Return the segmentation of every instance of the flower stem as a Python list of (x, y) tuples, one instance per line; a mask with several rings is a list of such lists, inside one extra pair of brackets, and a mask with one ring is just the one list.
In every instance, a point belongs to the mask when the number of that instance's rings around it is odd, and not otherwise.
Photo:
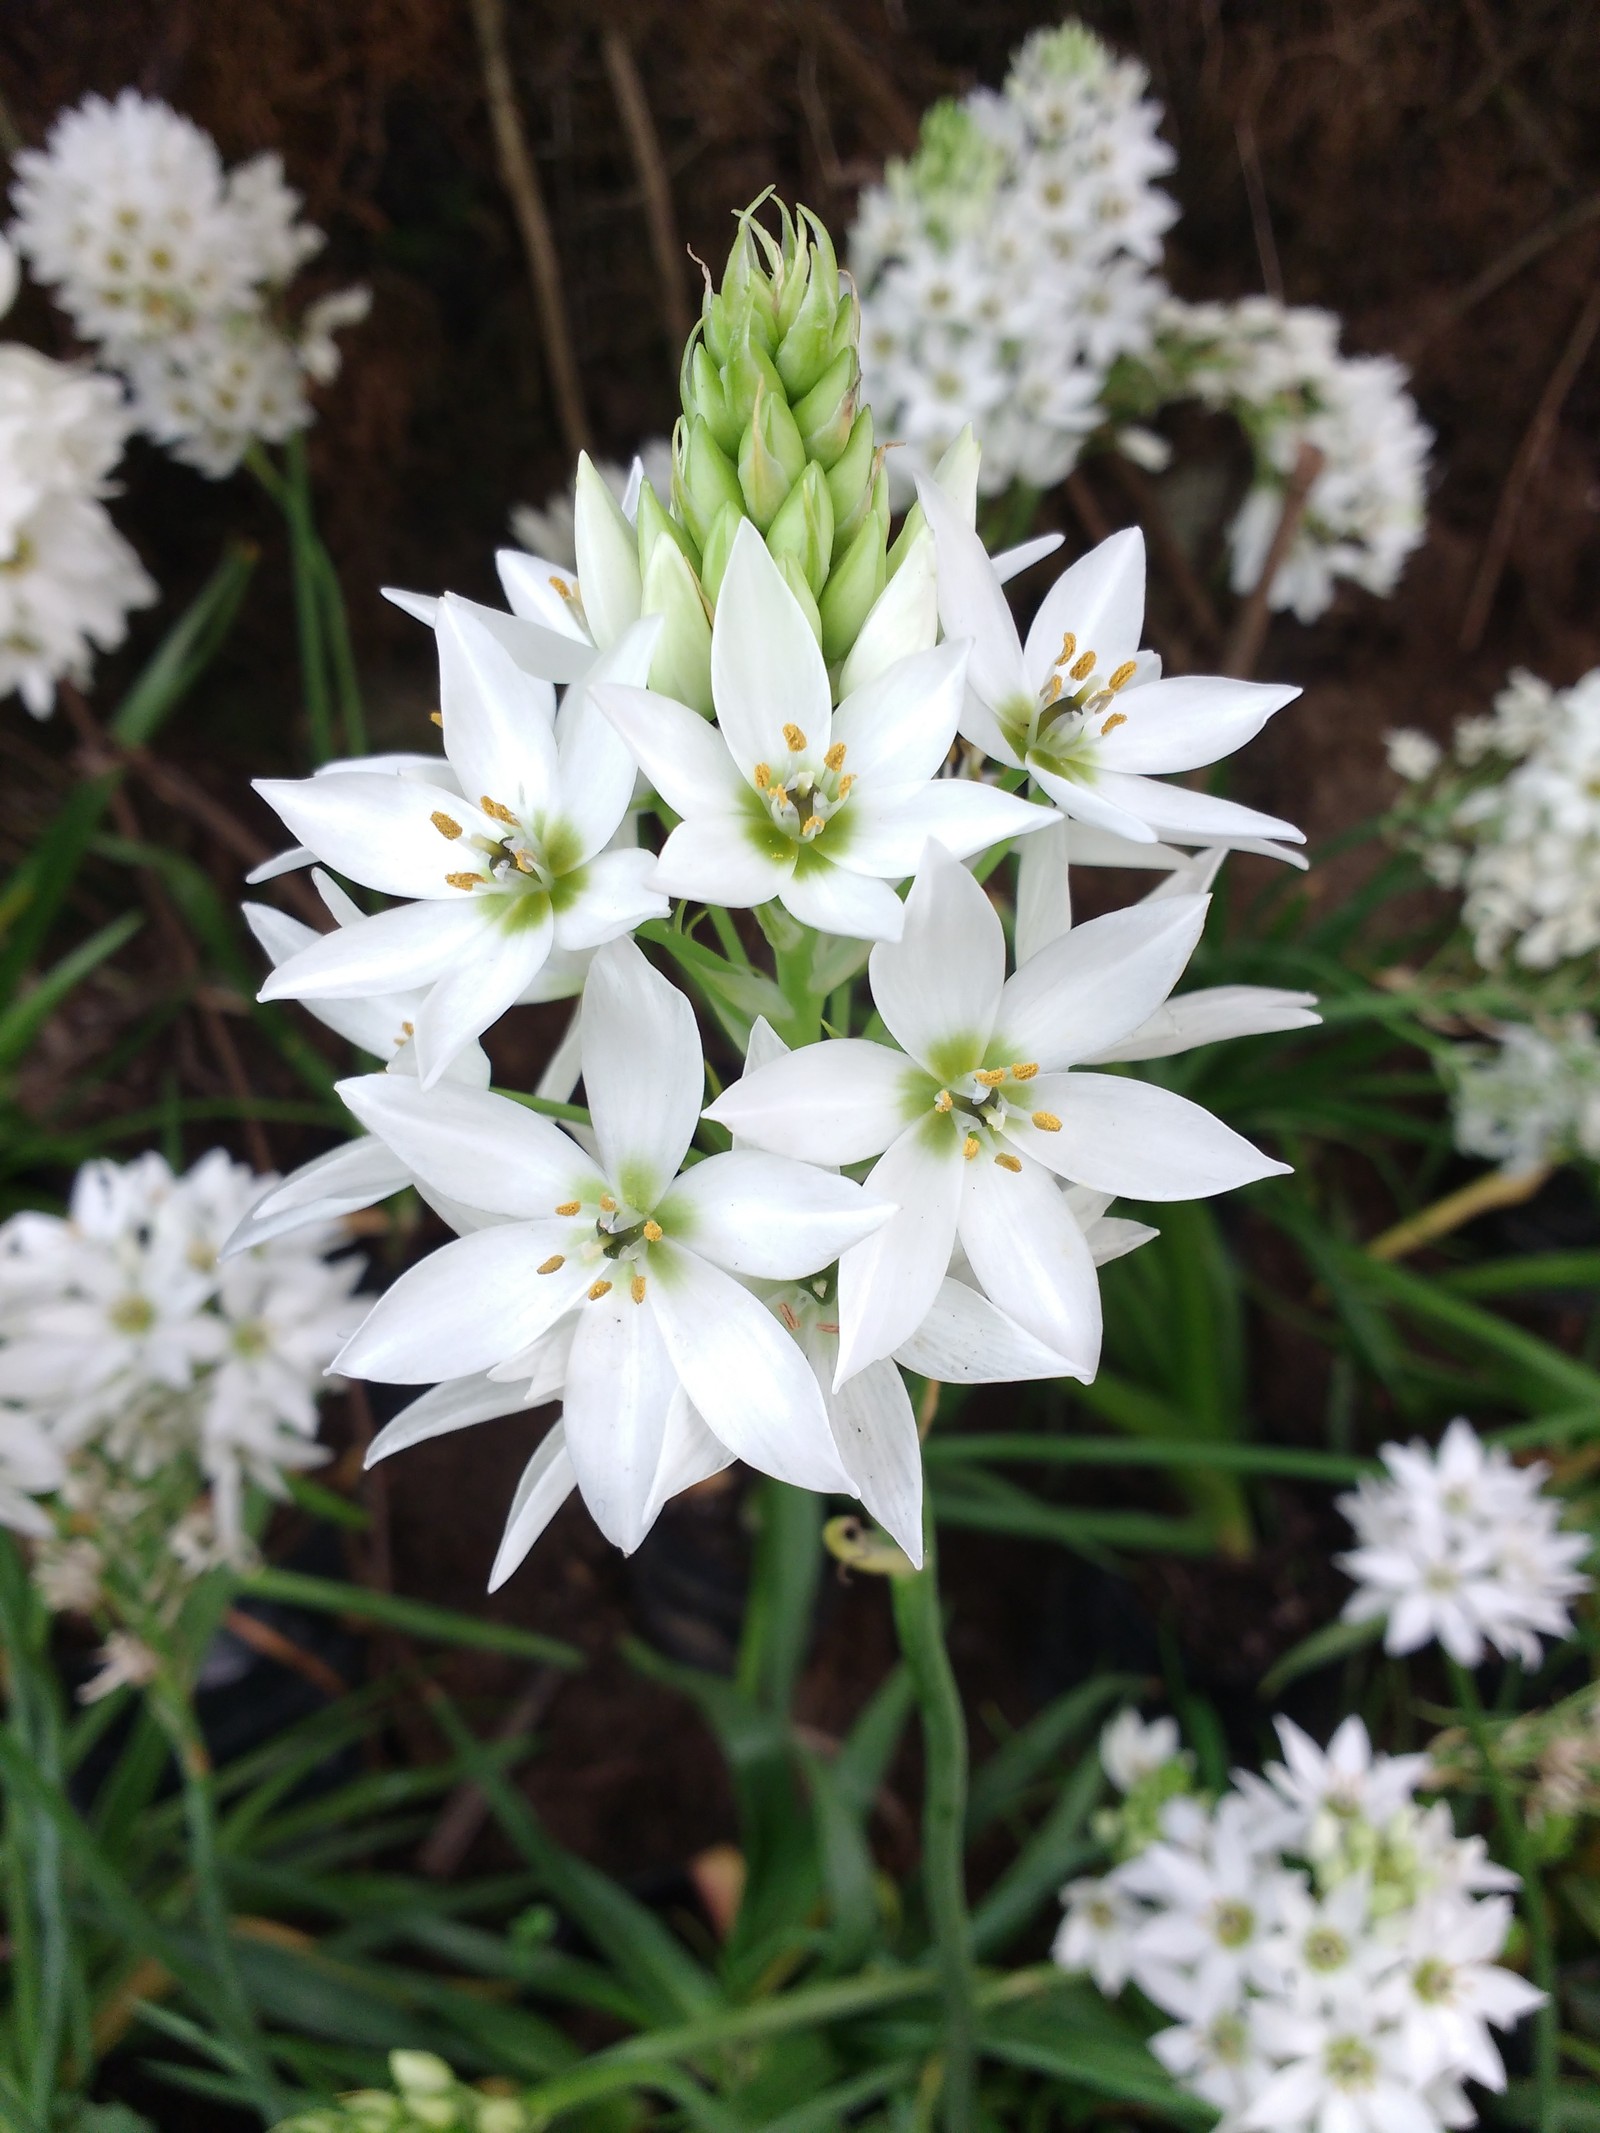
[(975, 2105), (976, 2026), (970, 1926), (964, 1879), (964, 1830), (967, 1790), (967, 1738), (964, 1714), (945, 1643), (937, 1578), (934, 1522), (930, 1505), (925, 1512), (925, 1559), (922, 1571), (890, 1579), (896, 1629), (920, 1707), (925, 1766), (922, 1872), (944, 2007), (942, 2113), (948, 2133), (972, 2133)]
[(1558, 1979), (1550, 1917), (1538, 1860), (1529, 1838), (1526, 1820), (1494, 1755), (1485, 1711), (1473, 1672), (1447, 1655), (1453, 1688), (1477, 1750), (1511, 1865), (1522, 1879), (1524, 1912), (1528, 1929), (1533, 1980), (1546, 1997), (1534, 2015), (1534, 2068), (1538, 2133), (1553, 2133), (1556, 2126), (1556, 2086), (1558, 2070)]
[(308, 469), (302, 442), (297, 450), (292, 443), (286, 456), (287, 475), (278, 494), (289, 530), (298, 645), (313, 761), (320, 766), (334, 754), (333, 717), (322, 622), (322, 601), (311, 511)]

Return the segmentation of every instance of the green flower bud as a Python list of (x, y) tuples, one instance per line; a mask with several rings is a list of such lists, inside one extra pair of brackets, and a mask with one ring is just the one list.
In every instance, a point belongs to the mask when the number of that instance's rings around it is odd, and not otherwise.
[(703, 546), (700, 579), (707, 598), (715, 605), (738, 529), (745, 516), (741, 499), (739, 503), (726, 506), (719, 514)]
[(786, 403), (786, 390), (769, 354), (747, 330), (740, 333), (733, 343), (721, 373), (724, 383), (725, 403), (730, 421), (736, 425), (734, 444), (725, 448), (735, 457), (745, 430), (754, 418), (758, 399), (763, 391)]
[(389, 2054), (390, 2074), (396, 2088), (409, 2097), (419, 2095), (449, 2095), (457, 2085), (456, 2076), (448, 2064), (436, 2055), (424, 2051), (396, 2049)]
[(457, 2133), (460, 2123), (454, 2098), (448, 2095), (407, 2095), (406, 2102), (412, 2124), (425, 2129), (427, 2133)]
[(695, 543), (704, 551), (707, 533), (718, 514), (730, 504), (742, 513), (744, 506), (739, 476), (729, 458), (721, 451), (704, 419), (694, 418), (679, 426), (673, 484), (673, 505)]
[(738, 464), (738, 481), (748, 513), (764, 535), (806, 464), (805, 448), (793, 415), (781, 394), (770, 391), (763, 384), (757, 393), (754, 412), (741, 442)]
[(790, 322), (784, 315), (787, 305), (780, 309), (780, 324), (784, 329), (774, 360), (790, 396), (801, 397), (818, 381), (837, 351), (836, 325), (841, 295), (840, 281), (834, 246), (823, 224), (805, 209), (800, 210), (805, 227), (794, 234), (792, 260), (785, 245), (788, 290), (799, 293)]
[(818, 464), (808, 463), (774, 519), (766, 537), (769, 551), (779, 559), (792, 555), (799, 564), (812, 593), (819, 597), (827, 580), (833, 549), (833, 513), (825, 476)]
[(868, 514), (846, 552), (834, 567), (819, 595), (822, 649), (829, 662), (843, 659), (852, 647), (861, 628), (886, 583), (886, 527), (876, 512)]
[(681, 398), (686, 412), (697, 415), (706, 422), (720, 448), (731, 457), (736, 454), (744, 418), (730, 408), (720, 371), (703, 342), (695, 339), (688, 346)]
[[(647, 583), (651, 559), (659, 539), (665, 538), (681, 551), (692, 567), (698, 560), (688, 533), (662, 506), (649, 481), (641, 483), (636, 524), (638, 560), (641, 573)], [(645, 613), (654, 611), (646, 604), (640, 610)]]
[(838, 553), (852, 541), (870, 506), (875, 463), (873, 418), (869, 408), (862, 408), (856, 417), (845, 449), (828, 472), (828, 484), (835, 515), (835, 546)]
[(847, 347), (833, 360), (809, 392), (794, 406), (794, 414), (808, 457), (827, 470), (833, 468), (847, 447), (857, 415), (857, 394), (859, 386), (859, 363), (854, 350)]
[[(709, 716), (712, 710), (710, 672), (711, 620), (695, 574), (684, 552), (668, 539), (657, 540), (645, 570), (642, 613), (663, 615), (665, 623), (651, 662), (650, 686)], [(735, 528), (739, 519), (730, 513)]]
[(818, 605), (798, 561), (791, 555), (784, 555), (776, 559), (790, 590), (794, 595), (820, 645), (822, 634), (822, 626)]

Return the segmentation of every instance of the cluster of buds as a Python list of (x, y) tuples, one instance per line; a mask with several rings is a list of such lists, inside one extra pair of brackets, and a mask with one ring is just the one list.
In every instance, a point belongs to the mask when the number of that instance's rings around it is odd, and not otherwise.
[(308, 2111), (282, 2123), (276, 2133), (530, 2133), (536, 2120), (512, 2094), (492, 2095), (461, 2082), (446, 2063), (431, 2053), (398, 2049), (388, 2055), (393, 2089), (348, 2092), (330, 2105)]

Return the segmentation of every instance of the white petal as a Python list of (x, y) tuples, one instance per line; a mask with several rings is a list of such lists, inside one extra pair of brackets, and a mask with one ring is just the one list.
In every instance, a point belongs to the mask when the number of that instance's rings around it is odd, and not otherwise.
[(913, 1333), (927, 1315), (948, 1267), (955, 1237), (962, 1182), (961, 1134), (944, 1119), (934, 1115), (907, 1130), (891, 1145), (865, 1181), (870, 1196), (896, 1205), (897, 1213), (870, 1238), (845, 1253), (840, 1260), (839, 1293), (840, 1348), (837, 1383), (871, 1363), (890, 1355)]
[(991, 1300), (1037, 1340), (1063, 1357), (1068, 1373), (1088, 1383), (1097, 1369), (1102, 1331), (1098, 1282), (1089, 1248), (1063, 1197), (1043, 1168), (1025, 1162), (1019, 1172), (1004, 1168), (985, 1153), (966, 1165), (959, 1220), (961, 1241), (974, 1274)]
[(401, 588), (388, 586), (380, 588), (382, 596), (404, 612), (432, 628), (438, 604), (438, 597)]
[(1035, 834), (1060, 819), (1053, 808), (1042, 807), (988, 785), (964, 779), (941, 779), (928, 783), (875, 788), (851, 797), (848, 818), (847, 864), (861, 872), (898, 880), (913, 871), (930, 839), (959, 860), (1005, 839)]
[(634, 1301), (625, 1282), (597, 1300), (586, 1300), (578, 1312), (565, 1378), (563, 1416), (567, 1447), (586, 1506), (605, 1537), (630, 1554), (647, 1531), (646, 1513), (663, 1446), (667, 1411), (678, 1382), (652, 1310)]
[(557, 592), (553, 579), (572, 587), (573, 572), (525, 552), (511, 549), (496, 551), (496, 567), (509, 605), (523, 625), (530, 659), (556, 684), (570, 683), (581, 678), (595, 658), (594, 643), (575, 613), (572, 599)]
[(1032, 1091), (1040, 1107), (1062, 1119), (1060, 1132), (1041, 1133), (1031, 1127), (1016, 1127), (1010, 1136), (1061, 1176), (1122, 1197), (1158, 1201), (1205, 1197), (1270, 1176), (1289, 1174), (1289, 1167), (1269, 1158), (1202, 1107), (1163, 1088), (1122, 1076), (1076, 1073), (1040, 1077)]
[(940, 1382), (969, 1384), (1057, 1378), (1070, 1372), (1070, 1362), (1038, 1340), (979, 1291), (952, 1277), (943, 1281), (931, 1309), (913, 1336), (896, 1350), (895, 1360), (905, 1367)]
[(731, 1273), (786, 1281), (813, 1274), (884, 1224), (892, 1210), (865, 1194), (858, 1184), (808, 1164), (753, 1150), (738, 1150), (713, 1156), (685, 1171), (656, 1212), (671, 1238)]
[(1301, 693), (1297, 687), (1243, 682), (1220, 677), (1187, 676), (1164, 678), (1143, 687), (1127, 688), (1116, 701), (1125, 721), (1095, 743), (1096, 760), (1107, 769), (1132, 772), (1182, 772), (1210, 764), (1234, 752), (1261, 730), (1268, 718)]
[(1067, 820), (1059, 815), (1023, 843), (1019, 855), (1016, 881), (1015, 956), (1019, 968), (1072, 928), (1072, 909), (1070, 879), (1071, 848)]
[(856, 778), (898, 785), (924, 782), (936, 775), (954, 740), (966, 687), (967, 645), (948, 642), (935, 648), (901, 660), (867, 684), (844, 697), (833, 717), (832, 742), (845, 748), (844, 768)]
[(1138, 817), (1158, 836), (1188, 842), (1193, 833), (1206, 842), (1247, 837), (1304, 842), (1304, 834), (1291, 824), (1218, 797), (1155, 779), (1109, 770), (1097, 773), (1096, 794), (1113, 807)]
[(576, 1475), (566, 1447), (564, 1425), (558, 1421), (546, 1435), (525, 1468), (513, 1498), (507, 1524), (489, 1576), (488, 1592), (499, 1591), (518, 1567), (576, 1485)]
[(652, 1209), (681, 1166), (695, 1130), (704, 1093), (704, 1067), (695, 1015), (686, 997), (661, 976), (629, 940), (617, 940), (597, 951), (585, 986), (582, 1042), (585, 1089), (603, 1166), (619, 1194), (641, 1213)]
[(851, 940), (895, 941), (900, 938), (904, 923), (904, 907), (889, 885), (872, 875), (852, 871), (847, 864), (832, 864), (813, 851), (805, 853), (778, 894), (786, 909), (803, 924), (830, 935)]
[(1033, 689), (1042, 687), (1055, 665), (1066, 632), (1076, 636), (1075, 657), (1094, 650), (1101, 671), (1110, 671), (1137, 653), (1143, 623), (1146, 568), (1143, 534), (1137, 527), (1117, 531), (1071, 565), (1054, 584), (1040, 606), (1028, 634), (1023, 656)]
[(267, 956), (270, 963), (275, 966), (321, 937), (319, 930), (273, 907), (246, 901), (239, 907), (252, 934)]
[(994, 555), (992, 561), (995, 572), (1002, 584), (1008, 583), (1038, 562), (1056, 552), (1063, 545), (1064, 537), (1059, 531), (1037, 536)]
[(574, 717), (564, 722), (559, 744), (560, 797), (554, 818), (576, 833), (577, 859), (587, 861), (607, 846), (630, 807), (636, 776), (633, 754), (622, 737), (587, 694)]
[(989, 1043), (1005, 977), (1005, 945), (1002, 925), (982, 886), (937, 844), (928, 845), (905, 905), (905, 925), (900, 941), (874, 948), (869, 965), (872, 996), (888, 1029), (906, 1052), (939, 1078), (955, 1076), (980, 1064)]
[(391, 1382), (419, 1384), (481, 1373), (533, 1344), (581, 1297), (591, 1278), (588, 1267), (571, 1259), (544, 1277), (537, 1272), (571, 1236), (568, 1223), (502, 1224), (450, 1242), (398, 1277), (330, 1367), (330, 1375), (371, 1377)]
[(669, 1406), (660, 1460), (645, 1512), (646, 1529), (653, 1524), (667, 1500), (732, 1464), (735, 1455), (712, 1434), (679, 1385)]
[(786, 849), (781, 858), (765, 847), (742, 804), (737, 812), (705, 813), (680, 823), (668, 837), (650, 880), (665, 894), (742, 909), (767, 902), (787, 888), (794, 866), (792, 850)]
[(446, 753), (468, 799), (481, 801), (485, 796), (512, 810), (520, 820), (533, 819), (552, 805), (557, 787), (557, 762), (553, 727), (554, 691), (550, 683), (533, 678), (516, 662), (496, 636), (449, 594), (441, 601), (437, 633), (440, 664), (440, 700)]
[(713, 1434), (737, 1456), (759, 1470), (799, 1487), (847, 1492), (849, 1485), (835, 1451), (820, 1389), (801, 1352), (766, 1308), (732, 1278), (694, 1254), (668, 1245), (651, 1250), (649, 1298), (685, 1392)]
[(700, 714), (676, 700), (653, 691), (609, 682), (593, 686), (590, 698), (625, 741), (649, 783), (678, 815), (688, 817), (731, 810), (742, 805), (748, 788), (746, 777), (736, 768), (724, 736)]
[(1101, 828), (1078, 822), (1070, 822), (1068, 830), (1069, 857), (1073, 865), (1116, 867), (1147, 871), (1175, 870), (1187, 864), (1187, 854), (1175, 848), (1141, 839), (1132, 840)]
[(1009, 1060), (1032, 1061), (1052, 1070), (1100, 1051), (1142, 1024), (1167, 997), (1198, 942), (1209, 907), (1209, 898), (1189, 897), (1139, 903), (1091, 920), (1064, 934), (1020, 969), (1005, 985), (997, 1017), (996, 1046)]
[(553, 941), (553, 922), (546, 899), (502, 898), (505, 909), (499, 923), (480, 929), (471, 954), (438, 980), (416, 1014), (414, 1041), (422, 1087), (430, 1088), (444, 1075), (460, 1052), (493, 1025), (517, 1001), (542, 967)]
[(798, 726), (818, 760), (829, 745), (832, 700), (823, 655), (810, 626), (753, 523), (743, 519), (736, 534), (717, 604), (712, 636), (712, 686), (718, 724), (739, 770), (748, 776), (758, 762), (776, 763), (789, 755), (783, 727)]
[(556, 1207), (572, 1200), (597, 1198), (604, 1185), (584, 1152), (555, 1123), (507, 1097), (446, 1083), (425, 1094), (419, 1083), (398, 1076), (374, 1075), (339, 1082), (336, 1092), (361, 1123), (399, 1158), (409, 1173), (475, 1208), (511, 1218), (550, 1219)]
[[(1134, 843), (1154, 843), (1155, 833), (1131, 805), (1110, 796), (1112, 786), (1135, 786), (1148, 782), (1108, 776), (1093, 788), (1040, 763), (1036, 755), (1030, 754), (1027, 766), (1036, 783), (1072, 821)], [(1141, 797), (1137, 792), (1132, 797), (1136, 801)], [(1102, 782), (1107, 790), (1097, 789)]]
[(890, 1361), (878, 1361), (853, 1376), (827, 1398), (828, 1415), (839, 1457), (856, 1495), (918, 1569), (923, 1561), (923, 1479), (921, 1449), (914, 1412), (899, 1369)]
[(1175, 1055), (1206, 1043), (1245, 1036), (1285, 1032), (1320, 1024), (1314, 994), (1267, 987), (1240, 985), (1200, 989), (1171, 999), (1120, 1042), (1090, 1056), (1086, 1063), (1106, 1063), (1116, 1060), (1144, 1060)]
[(308, 846), (297, 845), (259, 864), (247, 872), (244, 878), (248, 885), (256, 886), (299, 869), (311, 863), (316, 856)]
[(574, 1009), (565, 1033), (540, 1075), (534, 1093), (544, 1099), (559, 1102), (569, 1102), (581, 1076), (581, 999), (578, 1007)]
[(225, 1259), (303, 1227), (335, 1220), (381, 1201), (411, 1182), (407, 1167), (381, 1142), (362, 1136), (307, 1162), (262, 1196), (229, 1236), (218, 1256)]
[(451, 888), (445, 876), (464, 867), (459, 839), (442, 831), (432, 818), (437, 814), (467, 835), (497, 838), (502, 831), (487, 815), (443, 787), (391, 774), (352, 771), (303, 780), (257, 780), (254, 787), (302, 842), (339, 873), (386, 893), (407, 897), (458, 898), (465, 892)]
[(258, 994), (259, 999), (379, 996), (429, 985), (474, 952), (479, 936), (492, 924), (493, 912), (466, 895), (439, 902), (420, 902), (386, 910), (356, 925), (326, 934), (270, 974)]
[(926, 650), (936, 642), (938, 631), (935, 549), (931, 533), (924, 529), (911, 543), (897, 571), (873, 605), (840, 672), (840, 693), (846, 697), (876, 679), (898, 659)]
[(570, 879), (566, 885), (571, 901), (564, 901), (555, 918), (555, 941), (565, 950), (574, 952), (598, 946), (653, 918), (665, 917), (671, 909), (667, 897), (652, 884), (657, 863), (655, 855), (641, 850), (610, 850), (589, 861), (575, 894)]
[[(362, 1464), (369, 1470), (386, 1457), (424, 1441), (528, 1409), (542, 1402), (528, 1397), (523, 1387), (501, 1384), (482, 1376), (444, 1382), (412, 1401), (371, 1439)], [(563, 1364), (569, 1343), (563, 1328), (549, 1338), (559, 1349)], [(556, 1382), (543, 1397), (553, 1397), (559, 1390), (559, 1373)]]
[(759, 1148), (805, 1161), (843, 1165), (879, 1155), (904, 1128), (909, 1118), (907, 1085), (917, 1074), (899, 1051), (861, 1039), (831, 1039), (780, 1055), (761, 1067), (751, 1067), (706, 1109), (706, 1115)]
[[(549, 684), (570, 681), (585, 671), (594, 654), (588, 634), (580, 628), (572, 607), (563, 605), (547, 582), (549, 608), (530, 618), (521, 613), (515, 600), (509, 601), (512, 613), (452, 594), (446, 596), (457, 609), (496, 639), (520, 670), (534, 681)], [(444, 602), (435, 601), (435, 617)]]
[(595, 642), (603, 651), (619, 638), (640, 616), (642, 592), (636, 535), (587, 453), (580, 453), (575, 484), (574, 532), (578, 575), (586, 617)]
[(969, 679), (974, 692), (990, 707), (1033, 701), (1015, 624), (1000, 583), (979, 538), (937, 483), (918, 477), (917, 492), (936, 543), (938, 610), (946, 637), (971, 641)]

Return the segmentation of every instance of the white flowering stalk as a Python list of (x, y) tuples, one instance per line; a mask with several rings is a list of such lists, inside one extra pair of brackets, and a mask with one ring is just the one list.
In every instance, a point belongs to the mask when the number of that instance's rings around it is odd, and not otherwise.
[(130, 382), (137, 425), (208, 476), (230, 473), (253, 442), (282, 443), (312, 420), (306, 386), (333, 378), (340, 364), (334, 333), (366, 315), (366, 291), (342, 290), (291, 316), (284, 295), (295, 273), (323, 244), (322, 234), (299, 219), (300, 198), (285, 182), (279, 157), (265, 153), (227, 172), (211, 137), (169, 107), (126, 88), (113, 103), (92, 94), (56, 118), (43, 150), (25, 150), (15, 158), (12, 237), (38, 279), (53, 289), (81, 337)]
[(984, 490), (1051, 486), (1070, 472), (1084, 438), (1099, 425), (1101, 388), (1117, 356), (1146, 348), (1162, 286), (1156, 276), (1161, 238), (1177, 210), (1154, 182), (1175, 160), (1158, 133), (1162, 109), (1147, 97), (1148, 75), (1136, 62), (1118, 57), (1081, 23), (1033, 34), (1016, 53), (1002, 94), (984, 91), (936, 105), (924, 116), (918, 149), (862, 194), (849, 252), (863, 295), (867, 380), (886, 430), (909, 447), (890, 467), (906, 485), (915, 466), (927, 471), (969, 422), (984, 440)]
[[(0, 696), (18, 691), (31, 715), (42, 719), (53, 710), (57, 682), (88, 683), (94, 652), (114, 649), (125, 637), (127, 612), (154, 602), (158, 591), (104, 507), (132, 422), (116, 382), (52, 360), (19, 343), (0, 343)], [(0, 239), (0, 316), (10, 309), (17, 287), (16, 257)]]
[(1463, 1418), (1451, 1423), (1436, 1449), (1419, 1442), (1382, 1447), (1387, 1479), (1365, 1479), (1339, 1502), (1356, 1535), (1357, 1547), (1336, 1559), (1357, 1585), (1343, 1612), (1348, 1622), (1383, 1621), (1386, 1650), (1405, 1654), (1437, 1641), (1459, 1666), (1476, 1668), (1490, 1649), (1531, 1667), (1541, 1659), (1541, 1639), (1571, 1635), (1570, 1602), (1591, 1588), (1581, 1568), (1591, 1549), (1587, 1534), (1560, 1530), (1561, 1504), (1544, 1492), (1546, 1465), (1516, 1466), (1501, 1447), (1486, 1446)]
[(314, 1441), (324, 1371), (354, 1318), (350, 1297), (362, 1263), (324, 1257), (339, 1238), (326, 1230), (267, 1242), (224, 1262), (220, 1251), (265, 1182), (215, 1150), (180, 1178), (154, 1153), (123, 1166), (99, 1160), (79, 1171), (66, 1218), (24, 1212), (0, 1227), (0, 1519), (34, 1538), (35, 1578), (49, 1606), (90, 1615), (111, 1640), (96, 1692), (151, 1674), (194, 1580), (209, 1569), (248, 1561), (246, 1486), (281, 1495), (284, 1472), (316, 1464), (326, 1455)]
[(1245, 594), (1259, 581), (1303, 446), (1313, 446), (1322, 456), (1297, 532), (1268, 590), (1269, 605), (1309, 623), (1327, 609), (1341, 580), (1383, 596), (1393, 592), (1406, 560), (1425, 536), (1427, 469), (1433, 440), (1407, 389), (1407, 372), (1392, 356), (1348, 356), (1339, 352), (1339, 320), (1328, 312), (1259, 296), (1232, 303), (1190, 304), (1169, 296), (1158, 310), (1149, 354), (1121, 365), (1106, 396), (1114, 421), (1140, 420), (1171, 402), (1190, 398), (1239, 422), (1255, 458), (1252, 485), (1228, 533), (1233, 589)]
[(1591, 1017), (1571, 1014), (1544, 1026), (1514, 1023), (1497, 1026), (1489, 1043), (1463, 1042), (1450, 1046), (1443, 1063), (1451, 1098), (1452, 1126), (1456, 1148), (1463, 1154), (1491, 1160), (1510, 1177), (1528, 1177), (1576, 1157), (1600, 1162), (1600, 1038)]
[(1360, 1720), (1348, 1718), (1323, 1752), (1286, 1718), (1275, 1722), (1286, 1760), (1261, 1778), (1243, 1773), (1215, 1804), (1196, 1796), (1173, 1729), (1128, 1768), (1128, 1740), (1109, 1728), (1101, 1751), (1109, 1777), (1127, 1796), (1098, 1826), (1118, 1861), (1104, 1877), (1069, 1884), (1054, 1955), (1065, 1969), (1088, 1972), (1109, 1996), (1131, 1981), (1172, 2023), (1151, 2038), (1151, 2049), (1180, 2084), (1218, 2109), (1226, 2133), (1434, 2133), (1475, 2122), (1464, 2083), (1503, 2090), (1506, 2075), (1494, 2037), (1541, 2003), (1544, 1995), (1495, 1961), (1508, 1939), (1516, 1878), (1488, 1861), (1480, 1839), (1456, 1837), (1446, 1805), (1417, 1803), (1428, 1759), (1375, 1754)]

